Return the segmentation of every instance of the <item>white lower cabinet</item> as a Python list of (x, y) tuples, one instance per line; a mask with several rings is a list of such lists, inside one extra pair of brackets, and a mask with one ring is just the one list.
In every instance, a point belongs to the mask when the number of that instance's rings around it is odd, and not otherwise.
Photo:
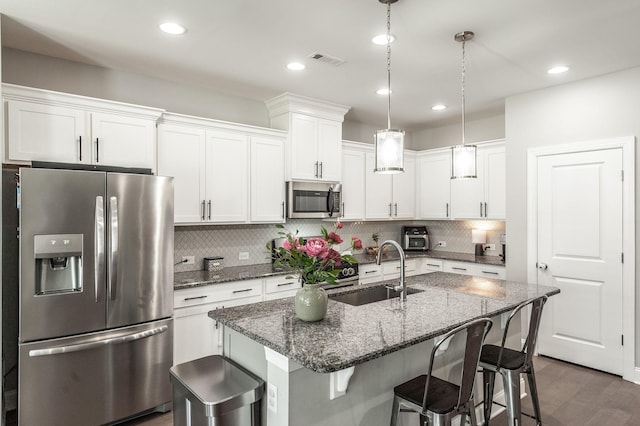
[(382, 265), (378, 265), (374, 263), (370, 264), (359, 265), (359, 284), (367, 284), (377, 282), (382, 280)]
[(473, 263), (450, 261), (444, 261), (444, 272), (449, 272), (467, 275), (489, 277), (487, 278), (505, 279), (505, 267), (496, 265), (490, 265)]
[(443, 261), (441, 260), (429, 258), (422, 258), (418, 264), (418, 269), (420, 274), (432, 273), (444, 270), (443, 269)]
[(276, 276), (274, 277), (268, 277), (264, 279), (264, 300), (273, 300), (288, 297), (295, 296), (296, 292), (301, 286), (301, 282), (297, 276), (287, 278), (287, 276)]
[(218, 308), (235, 306), (262, 301), (262, 289), (263, 283), (261, 279), (257, 279), (178, 290), (174, 292), (174, 341), (173, 345), (174, 365), (182, 363), (210, 355), (221, 353), (222, 345), (222, 336), (214, 321), (208, 316), (208, 312)]
[[(401, 268), (399, 259), (395, 261), (390, 261), (382, 263), (382, 274), (384, 280), (392, 279), (396, 279), (400, 277), (400, 270)], [(417, 269), (417, 259), (406, 259), (405, 262), (405, 276), (410, 276), (417, 275), (420, 273)]]

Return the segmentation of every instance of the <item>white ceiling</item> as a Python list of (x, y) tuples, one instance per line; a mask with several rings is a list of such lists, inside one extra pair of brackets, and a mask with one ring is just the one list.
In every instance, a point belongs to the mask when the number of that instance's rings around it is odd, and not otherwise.
[[(375, 90), (386, 85), (386, 48), (370, 43), (372, 36), (386, 31), (386, 6), (373, 0), (0, 0), (3, 46), (206, 87), (223, 92), (263, 101), (286, 91), (352, 106), (347, 119), (386, 127), (386, 98), (375, 95)], [(640, 0), (400, 0), (391, 7), (391, 30), (398, 38), (392, 46), (392, 126), (414, 130), (460, 119), (460, 89), (461, 45), (452, 39), (455, 33), (465, 30), (475, 31), (476, 39), (467, 43), (467, 119), (501, 113), (507, 96), (633, 67), (640, 66), (640, 45), (635, 38), (640, 21)], [(170, 19), (188, 27), (186, 35), (174, 37), (160, 32), (156, 25)], [(345, 59), (346, 63), (336, 67), (306, 58), (315, 51)], [(307, 70), (296, 73), (285, 69), (286, 63), (294, 60), (306, 62)], [(545, 70), (559, 63), (572, 67), (568, 73), (551, 76)], [(438, 102), (451, 106), (447, 111), (433, 112), (430, 107)]]

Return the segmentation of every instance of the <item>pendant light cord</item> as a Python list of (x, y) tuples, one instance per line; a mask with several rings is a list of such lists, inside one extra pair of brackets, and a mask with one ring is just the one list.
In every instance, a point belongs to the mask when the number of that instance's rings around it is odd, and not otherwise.
[(387, 129), (391, 129), (390, 113), (391, 105), (391, 49), (391, 35), (390, 31), (391, 21), (391, 1), (387, 1), (387, 78), (388, 86), (387, 84), (388, 96), (388, 122)]
[(465, 48), (466, 38), (463, 34), (462, 43), (462, 59), (461, 82), (461, 94), (462, 116), (462, 145), (465, 146), (465, 129), (466, 125), (465, 118), (465, 111), (466, 107), (465, 100), (465, 76), (466, 72), (465, 61)]

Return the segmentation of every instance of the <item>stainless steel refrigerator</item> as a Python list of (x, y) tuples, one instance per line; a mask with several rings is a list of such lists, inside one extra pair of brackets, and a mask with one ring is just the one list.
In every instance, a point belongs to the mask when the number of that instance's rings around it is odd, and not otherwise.
[(19, 174), (20, 257), (19, 308), (18, 420), (20, 425), (95, 425), (113, 422), (148, 410), (169, 408), (171, 397), (169, 370), (172, 364), (173, 315), (173, 179), (149, 175), (92, 171), (21, 168)]

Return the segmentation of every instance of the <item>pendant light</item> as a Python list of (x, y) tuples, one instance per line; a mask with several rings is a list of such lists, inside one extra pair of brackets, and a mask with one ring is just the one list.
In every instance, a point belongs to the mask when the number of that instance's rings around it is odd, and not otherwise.
[(465, 67), (465, 42), (474, 39), (474, 33), (470, 31), (464, 31), (459, 33), (455, 34), (454, 39), (458, 42), (462, 42), (462, 68), (461, 79), (462, 119), (462, 144), (452, 147), (452, 160), (451, 179), (458, 179), (477, 178), (476, 150), (476, 146), (472, 145), (465, 145), (465, 79), (466, 68)]
[(390, 112), (391, 98), (391, 47), (390, 16), (391, 4), (399, 0), (379, 0), (379, 2), (387, 5), (387, 68), (388, 114), (387, 129), (376, 131), (374, 136), (375, 148), (375, 165), (374, 172), (390, 174), (404, 172), (404, 139), (405, 131), (391, 128)]

